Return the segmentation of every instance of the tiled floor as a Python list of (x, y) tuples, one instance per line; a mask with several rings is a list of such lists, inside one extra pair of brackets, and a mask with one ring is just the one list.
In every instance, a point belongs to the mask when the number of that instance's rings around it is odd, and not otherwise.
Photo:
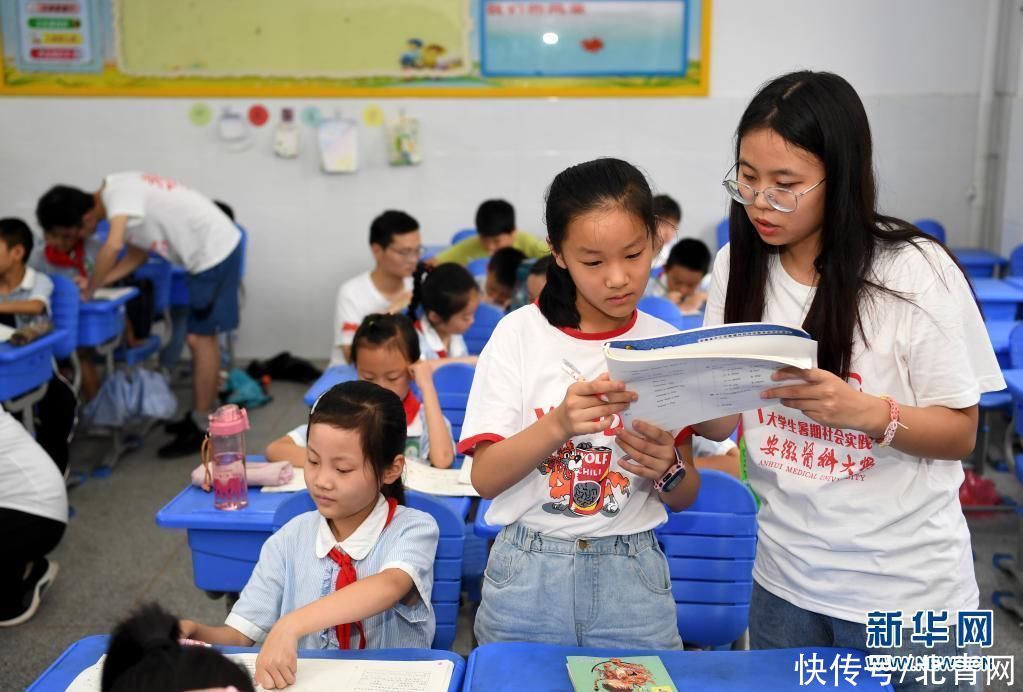
[[(0, 689), (24, 689), (69, 645), (84, 636), (107, 632), (139, 603), (155, 599), (178, 615), (213, 623), (225, 616), (224, 600), (212, 601), (192, 585), (191, 560), (184, 533), (159, 529), (154, 522), (155, 512), (184, 487), (198, 458), (160, 461), (154, 453), (167, 437), (158, 429), (149, 435), (143, 448), (124, 458), (109, 478), (92, 478), (71, 492), (70, 499), (75, 512), (64, 539), (52, 557), (60, 563), (60, 574), (35, 618), (18, 628), (0, 629)], [(991, 557), (994, 552), (1015, 552), (1016, 518), (1012, 514), (970, 518), (982, 607), (989, 608), (992, 590), (1009, 588), (1008, 578), (992, 569)], [(306, 387), (284, 382), (273, 383), (273, 403), (251, 412), (250, 452), (261, 451), (270, 439), (303, 421), (307, 411), (301, 399)], [(1023, 654), (1023, 631), (1004, 614), (996, 610), (993, 655)], [(103, 453), (105, 440), (79, 437), (73, 447), (73, 469), (87, 473)], [(464, 610), (455, 650), (464, 655), (471, 649), (471, 612)], [(1023, 501), (1021, 487), (1006, 474), (994, 474), (1002, 492)]]

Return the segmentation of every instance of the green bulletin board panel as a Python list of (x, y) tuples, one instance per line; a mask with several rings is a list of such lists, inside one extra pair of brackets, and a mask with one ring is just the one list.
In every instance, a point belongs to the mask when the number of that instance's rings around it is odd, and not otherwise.
[[(580, 2), (522, 2), (498, 0), (13, 0), (0, 0), (3, 58), (0, 95), (119, 96), (408, 97), (601, 96), (705, 95), (708, 91), (711, 0), (584, 0)], [(641, 31), (650, 26), (650, 41), (663, 41), (669, 33), (679, 45), (661, 45), (660, 58), (679, 50), (671, 69), (648, 73), (615, 63), (615, 54), (635, 58), (635, 51), (621, 46), (622, 36), (642, 47)], [(651, 17), (675, 17), (684, 24), (670, 32), (656, 31)], [(500, 70), (481, 70), (481, 51), (500, 58)], [(542, 68), (555, 63), (582, 67), (576, 73), (544, 73)]]

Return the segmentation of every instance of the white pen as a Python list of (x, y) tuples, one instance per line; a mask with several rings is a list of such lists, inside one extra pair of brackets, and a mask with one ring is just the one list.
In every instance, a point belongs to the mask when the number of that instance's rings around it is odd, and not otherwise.
[[(570, 362), (566, 359), (562, 359), (562, 369), (577, 382), (582, 383), (587, 381), (580, 371)], [(609, 402), (605, 394), (596, 394), (597, 398), (605, 402)]]

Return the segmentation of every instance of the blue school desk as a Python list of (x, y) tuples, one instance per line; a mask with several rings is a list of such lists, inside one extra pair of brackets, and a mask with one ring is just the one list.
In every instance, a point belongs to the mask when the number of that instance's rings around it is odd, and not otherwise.
[[(211, 592), (239, 593), (244, 587), (252, 573), (263, 544), (273, 532), (274, 521), (277, 509), (295, 493), (264, 493), (254, 486), (249, 489), (248, 507), (231, 511), (216, 510), (213, 506), (213, 494), (204, 492), (201, 488), (189, 486), (174, 498), (156, 514), (156, 524), (162, 528), (187, 530), (189, 547), (192, 553), (194, 582), (199, 589)], [(471, 501), (468, 497), (443, 497), (431, 496), (449, 507), (464, 520), (468, 513)]]
[(125, 304), (134, 297), (138, 295), (138, 288), (131, 287), (123, 296), (113, 300), (94, 300), (82, 302), (79, 309), (78, 347), (94, 347), (102, 345), (115, 339), (123, 332), (124, 326)]
[[(27, 689), (32, 692), (64, 691), (83, 670), (95, 664), (106, 651), (109, 639), (108, 635), (94, 635), (75, 642)], [(466, 665), (461, 657), (448, 651), (425, 649), (380, 649), (376, 650), (299, 650), (299, 659), (321, 658), (328, 659), (406, 661), (424, 661), (449, 660), (454, 664), (448, 692), (461, 690)], [(225, 653), (257, 653), (258, 648), (218, 647)]]
[(336, 365), (327, 369), (320, 378), (316, 380), (304, 396), (304, 403), (311, 407), (321, 395), (327, 391), (336, 384), (353, 380), (358, 379), (357, 373), (352, 365)]
[[(810, 689), (845, 690), (891, 690), (891, 685), (880, 685), (881, 680), (863, 669), (864, 653), (853, 649), (818, 648), (747, 651), (654, 651), (611, 649), (594, 649), (527, 643), (499, 643), (480, 646), (471, 653), (466, 668), (463, 692), (476, 691), (496, 692), (528, 690), (534, 692), (572, 690), (566, 662), (566, 656), (591, 656), (604, 658), (654, 655), (660, 658), (676, 686), (680, 691), (703, 690), (718, 692), (736, 692)], [(806, 687), (800, 687), (800, 678), (796, 668), (801, 653), (808, 658), (814, 654), (823, 662), (825, 684), (816, 683)], [(837, 657), (849, 654), (860, 663), (854, 686), (840, 675), (836, 686), (833, 670), (827, 670)]]
[(1023, 280), (983, 278), (971, 278), (970, 280), (983, 311), (985, 321), (1002, 321), (1015, 320), (1019, 305), (1023, 302)]
[(52, 376), (52, 362), (54, 346), (65, 337), (66, 332), (62, 330), (55, 330), (23, 346), (13, 346), (8, 342), (0, 343), (0, 401), (8, 401), (27, 393), (48, 382)]
[(953, 248), (952, 252), (965, 270), (968, 276), (978, 278), (991, 278), (997, 276), (1001, 268), (1008, 264), (1008, 260), (989, 250), (978, 248)]

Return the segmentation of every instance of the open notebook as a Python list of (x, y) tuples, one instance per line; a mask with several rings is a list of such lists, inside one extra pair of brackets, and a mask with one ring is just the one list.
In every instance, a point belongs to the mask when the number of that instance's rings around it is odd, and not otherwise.
[[(351, 692), (447, 692), (454, 667), (450, 660), (416, 661), (356, 660), (300, 658), (295, 685), (288, 687), (289, 692), (312, 692), (340, 690)], [(99, 692), (105, 654), (97, 663), (82, 671), (67, 689), (71, 692)], [(250, 677), (254, 675), (257, 653), (245, 653), (226, 656), (248, 670)], [(260, 691), (264, 689), (257, 685), (255, 690)]]
[(780, 325), (757, 323), (743, 323), (695, 329), (655, 338), (611, 341), (603, 346), (610, 377), (626, 383), (627, 388), (640, 396), (621, 415), (627, 425), (638, 418), (669, 431), (718, 417), (755, 409), (765, 404), (760, 394), (763, 390), (782, 384), (771, 379), (775, 372), (783, 367), (811, 368), (816, 366), (817, 343), (804, 330)]

